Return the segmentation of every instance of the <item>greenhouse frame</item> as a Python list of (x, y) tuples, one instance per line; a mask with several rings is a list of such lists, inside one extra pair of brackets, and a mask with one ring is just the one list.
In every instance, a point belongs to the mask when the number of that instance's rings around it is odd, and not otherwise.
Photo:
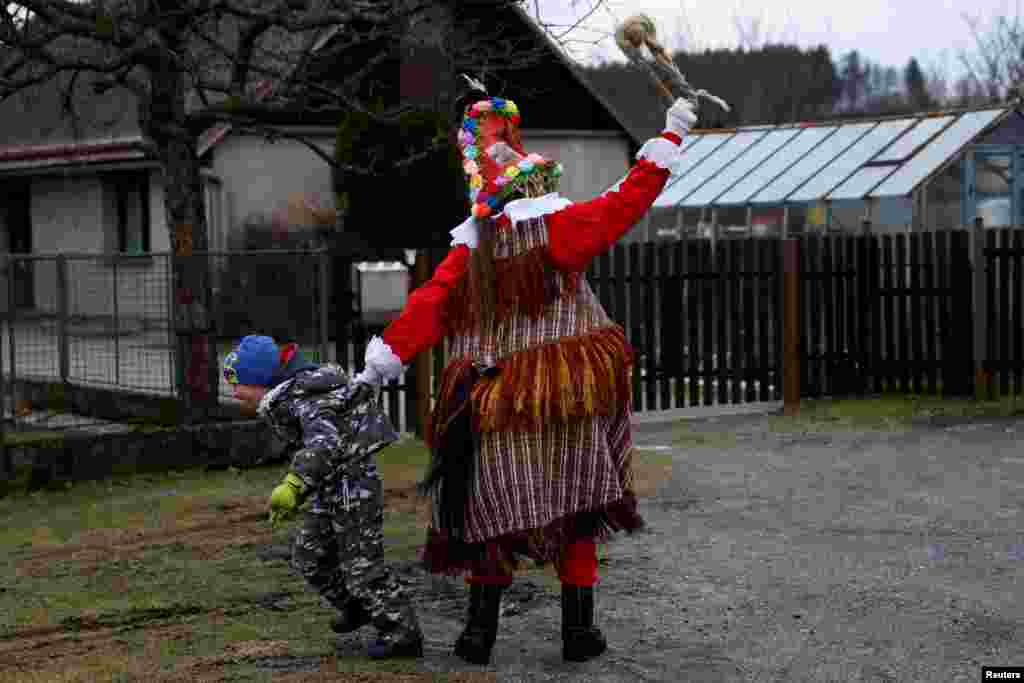
[(692, 131), (683, 141), (681, 156), (663, 192), (643, 220), (639, 236), (646, 239), (721, 238), (736, 236), (795, 236), (810, 232), (857, 233), (913, 232), (961, 228), (980, 216), (987, 228), (1024, 224), (1024, 117), (1015, 105), (936, 112), (880, 118)]

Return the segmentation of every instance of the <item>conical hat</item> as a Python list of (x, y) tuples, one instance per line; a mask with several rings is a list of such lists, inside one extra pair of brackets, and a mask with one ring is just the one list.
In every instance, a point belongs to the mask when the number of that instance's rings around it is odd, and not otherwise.
[(493, 97), (475, 102), (466, 109), (458, 136), (458, 143), (463, 162), (463, 168), (469, 183), (469, 195), (474, 216), (484, 218), (498, 213), (507, 201), (521, 190), (527, 179), (538, 173), (556, 178), (562, 174), (562, 165), (537, 154), (527, 154), (523, 148), (519, 130), (520, 117), (518, 108), (514, 102), (504, 98)]

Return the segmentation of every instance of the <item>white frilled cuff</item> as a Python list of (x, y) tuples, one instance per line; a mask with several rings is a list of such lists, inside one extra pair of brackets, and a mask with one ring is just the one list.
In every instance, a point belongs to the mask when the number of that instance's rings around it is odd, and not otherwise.
[(464, 222), (454, 229), (449, 232), (452, 237), (451, 247), (454, 247), (461, 244), (465, 244), (471, 249), (477, 248), (478, 242), (478, 230), (475, 217), (469, 216)]
[(680, 147), (664, 137), (649, 139), (640, 149), (637, 154), (637, 159), (646, 159), (652, 162), (662, 169), (673, 171), (680, 157)]
[(379, 336), (374, 336), (367, 346), (365, 354), (365, 365), (374, 369), (385, 380), (391, 380), (399, 377), (403, 369), (402, 361), (392, 350), (390, 346)]

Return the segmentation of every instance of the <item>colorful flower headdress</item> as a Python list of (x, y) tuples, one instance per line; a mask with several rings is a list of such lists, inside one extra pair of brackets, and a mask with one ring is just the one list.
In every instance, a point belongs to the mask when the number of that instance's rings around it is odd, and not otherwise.
[(472, 203), (472, 216), (479, 218), (486, 218), (498, 212), (511, 197), (521, 191), (531, 177), (541, 174), (550, 187), (562, 173), (562, 164), (546, 159), (538, 154), (526, 154), (521, 145), (518, 128), (520, 120), (518, 108), (514, 102), (505, 98), (493, 97), (476, 102), (466, 112), (457, 138), (463, 159), (463, 167), (469, 181), (469, 196)]

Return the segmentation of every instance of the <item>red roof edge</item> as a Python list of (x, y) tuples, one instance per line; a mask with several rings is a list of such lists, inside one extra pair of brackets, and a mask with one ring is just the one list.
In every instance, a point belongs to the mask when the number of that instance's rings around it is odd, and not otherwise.
[(0, 162), (39, 160), (47, 159), (64, 160), (72, 161), (80, 157), (101, 154), (112, 154), (137, 151), (143, 148), (142, 139), (125, 141), (95, 142), (55, 144), (47, 145), (13, 145), (0, 147)]

